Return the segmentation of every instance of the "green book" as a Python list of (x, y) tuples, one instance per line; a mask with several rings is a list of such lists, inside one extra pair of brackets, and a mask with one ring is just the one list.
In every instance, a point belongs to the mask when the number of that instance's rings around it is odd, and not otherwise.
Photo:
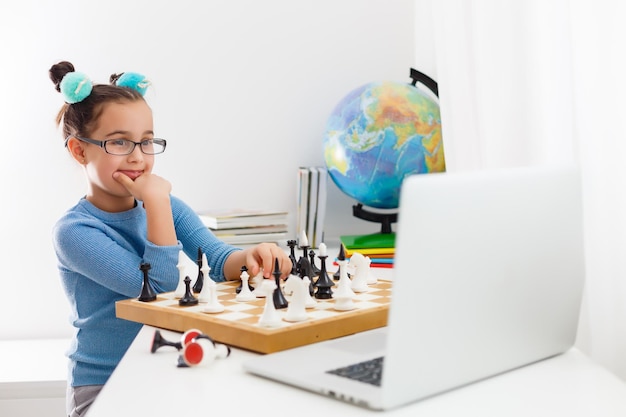
[(359, 249), (389, 248), (395, 248), (395, 233), (375, 233), (377, 234), (359, 235), (348, 235), (340, 236), (340, 239), (345, 248), (350, 250)]

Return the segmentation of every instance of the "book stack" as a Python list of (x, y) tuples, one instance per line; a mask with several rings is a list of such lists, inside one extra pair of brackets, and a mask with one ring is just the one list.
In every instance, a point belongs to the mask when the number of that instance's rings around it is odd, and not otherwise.
[(387, 268), (392, 268), (394, 263), (395, 249), (395, 233), (378, 233), (366, 235), (350, 235), (340, 236), (341, 243), (344, 247), (346, 258), (349, 258), (354, 252), (358, 252), (365, 256), (368, 256), (371, 260), (370, 267)]
[(296, 229), (298, 235), (304, 232), (308, 238), (310, 247), (317, 248), (324, 238), (324, 225), (326, 209), (327, 181), (327, 171), (326, 167), (311, 166), (298, 168), (297, 189), (297, 206)]
[(235, 245), (250, 245), (265, 242), (285, 243), (283, 242), (288, 236), (288, 213), (283, 211), (259, 210), (230, 209), (228, 210), (222, 210), (208, 211), (199, 213), (199, 217), (208, 228), (219, 238), (227, 243)]

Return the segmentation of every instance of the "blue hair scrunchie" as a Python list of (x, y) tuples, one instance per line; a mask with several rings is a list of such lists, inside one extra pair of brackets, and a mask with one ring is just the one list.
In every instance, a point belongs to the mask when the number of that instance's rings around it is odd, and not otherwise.
[(138, 73), (130, 72), (125, 72), (119, 77), (115, 83), (117, 86), (130, 88), (136, 90), (143, 96), (150, 85), (150, 81), (143, 75)]
[(67, 103), (72, 104), (83, 101), (87, 97), (90, 95), (93, 87), (90, 80), (84, 73), (76, 72), (69, 72), (62, 78), (60, 85), (60, 89)]

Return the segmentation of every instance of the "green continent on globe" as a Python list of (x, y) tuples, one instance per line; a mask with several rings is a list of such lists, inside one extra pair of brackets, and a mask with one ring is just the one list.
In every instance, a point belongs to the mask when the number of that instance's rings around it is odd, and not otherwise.
[(354, 90), (341, 100), (328, 118), (323, 144), (325, 162), (331, 177), (340, 190), (364, 205), (384, 209), (397, 208), (402, 180), (409, 175), (445, 171), (445, 166), (439, 106), (435, 100), (418, 88), (410, 84), (386, 81), (369, 83)]

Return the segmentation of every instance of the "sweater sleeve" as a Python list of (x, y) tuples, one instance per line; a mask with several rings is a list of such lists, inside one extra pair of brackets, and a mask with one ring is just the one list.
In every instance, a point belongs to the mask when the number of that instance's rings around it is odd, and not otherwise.
[[(139, 267), (143, 261), (151, 264), (149, 276), (154, 289), (159, 293), (174, 290), (178, 282), (178, 273), (176, 266), (181, 245), (161, 247), (152, 244), (145, 239), (139, 226), (132, 230), (133, 219), (124, 219), (124, 228), (113, 228), (98, 219), (83, 213), (73, 213), (58, 222), (53, 231), (53, 243), (56, 252), (60, 270), (64, 274), (77, 274), (126, 297), (135, 297), (140, 293), (143, 280), (143, 274)], [(139, 221), (146, 223), (141, 217)]]
[(182, 243), (183, 250), (188, 257), (194, 260), (196, 260), (199, 247), (207, 257), (207, 261), (211, 269), (209, 274), (214, 281), (225, 281), (224, 264), (229, 255), (234, 252), (241, 249), (225, 243), (216, 237), (202, 221), (194, 210), (181, 200), (175, 197), (171, 197), (175, 226), (178, 240)]

